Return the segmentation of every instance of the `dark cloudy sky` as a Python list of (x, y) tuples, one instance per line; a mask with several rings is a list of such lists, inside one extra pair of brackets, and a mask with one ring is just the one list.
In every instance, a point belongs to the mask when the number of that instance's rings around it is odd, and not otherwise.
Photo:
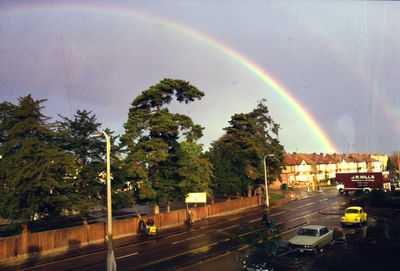
[(201, 142), (207, 150), (210, 143), (220, 137), (233, 114), (250, 112), (261, 98), (266, 98), (272, 117), (281, 124), (280, 139), (287, 152), (327, 152), (318, 137), (285, 99), (242, 64), (211, 44), (197, 39), (170, 26), (176, 24), (194, 31), (231, 49), (256, 65), (282, 85), (285, 89), (313, 118), (339, 152), (373, 152), (388, 153), (400, 150), (400, 2), (360, 1), (194, 1), (187, 0), (163, 1), (10, 1), (1, 0), (0, 8), (0, 101), (17, 102), (17, 98), (31, 93), (35, 99), (47, 99), (45, 113), (56, 120), (57, 114), (70, 117), (79, 109), (91, 110), (103, 124), (121, 134), (130, 104), (139, 93), (165, 78), (175, 78), (189, 81), (207, 94), (202, 100), (188, 105), (171, 105), (171, 111), (184, 113), (206, 128)]

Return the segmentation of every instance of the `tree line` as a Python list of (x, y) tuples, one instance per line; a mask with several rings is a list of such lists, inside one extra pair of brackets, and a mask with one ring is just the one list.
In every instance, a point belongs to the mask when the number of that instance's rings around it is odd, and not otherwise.
[(212, 143), (209, 151), (204, 151), (202, 145), (196, 142), (201, 138), (204, 127), (193, 122), (189, 116), (170, 112), (168, 106), (172, 101), (188, 104), (201, 99), (205, 94), (187, 81), (172, 79), (165, 79), (150, 87), (134, 99), (129, 110), (127, 121), (123, 125), (125, 132), (121, 135), (115, 135), (110, 129), (102, 127), (95, 114), (86, 110), (77, 110), (72, 118), (59, 115), (59, 121), (53, 121), (42, 113), (46, 99), (36, 100), (30, 95), (19, 98), (17, 105), (4, 101), (0, 105), (0, 216), (11, 221), (26, 223), (35, 219), (56, 217), (75, 214), (85, 217), (94, 206), (105, 206), (107, 197), (106, 193), (105, 172), (106, 143), (104, 137), (96, 137), (92, 135), (103, 129), (110, 137), (111, 148), (112, 196), (114, 208), (131, 207), (132, 203), (151, 202), (156, 207), (177, 199), (182, 200), (189, 192), (206, 192), (208, 196), (223, 195), (228, 196), (253, 194), (264, 182), (263, 160), (266, 154), (274, 154), (272, 158), (268, 156), (268, 180), (279, 179), (281, 168), (284, 164), (284, 149), (278, 139), (279, 125), (271, 118), (264, 99), (260, 101), (255, 109), (248, 113), (233, 114), (223, 136)]

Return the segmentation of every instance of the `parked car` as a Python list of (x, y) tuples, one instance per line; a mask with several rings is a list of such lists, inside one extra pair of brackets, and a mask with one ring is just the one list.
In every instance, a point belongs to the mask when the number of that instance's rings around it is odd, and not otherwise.
[(364, 222), (365, 224), (367, 220), (367, 213), (365, 212), (364, 211), (362, 207), (356, 206), (351, 206), (353, 207), (348, 207), (345, 211), (345, 213), (343, 217), (342, 215), (341, 222), (342, 226), (351, 225), (352, 225), (356, 224), (361, 226)]
[(292, 248), (297, 249), (301, 252), (312, 252), (316, 254), (322, 250), (322, 248), (331, 243), (333, 238), (333, 231), (328, 229), (326, 226), (316, 225), (308, 225), (301, 228), (296, 236), (290, 239), (289, 242)]

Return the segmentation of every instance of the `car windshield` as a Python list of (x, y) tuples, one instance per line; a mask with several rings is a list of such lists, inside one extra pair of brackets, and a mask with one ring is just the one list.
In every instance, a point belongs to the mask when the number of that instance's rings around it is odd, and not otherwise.
[(298, 234), (298, 235), (307, 236), (317, 236), (318, 234), (318, 230), (314, 229), (301, 229)]
[(347, 209), (346, 211), (347, 215), (349, 213), (359, 213), (359, 210), (357, 209)]

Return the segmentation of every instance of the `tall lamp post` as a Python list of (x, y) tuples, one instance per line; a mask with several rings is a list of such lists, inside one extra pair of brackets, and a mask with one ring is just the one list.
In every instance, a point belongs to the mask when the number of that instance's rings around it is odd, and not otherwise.
[(265, 191), (266, 197), (265, 201), (266, 207), (269, 207), (269, 199), (268, 190), (268, 186), (267, 181), (268, 183), (267, 176), (267, 167), (266, 158), (269, 157), (274, 157), (274, 154), (268, 154), (266, 155), (265, 155), (263, 160), (264, 164), (265, 183)]
[(94, 134), (94, 136), (99, 136), (104, 135), (106, 139), (106, 147), (107, 169), (107, 217), (108, 231), (107, 235), (108, 243), (107, 266), (107, 271), (116, 271), (116, 263), (114, 254), (113, 250), (112, 237), (112, 213), (111, 194), (111, 190), (110, 167), (110, 141), (109, 137), (105, 131), (101, 131), (100, 133)]

